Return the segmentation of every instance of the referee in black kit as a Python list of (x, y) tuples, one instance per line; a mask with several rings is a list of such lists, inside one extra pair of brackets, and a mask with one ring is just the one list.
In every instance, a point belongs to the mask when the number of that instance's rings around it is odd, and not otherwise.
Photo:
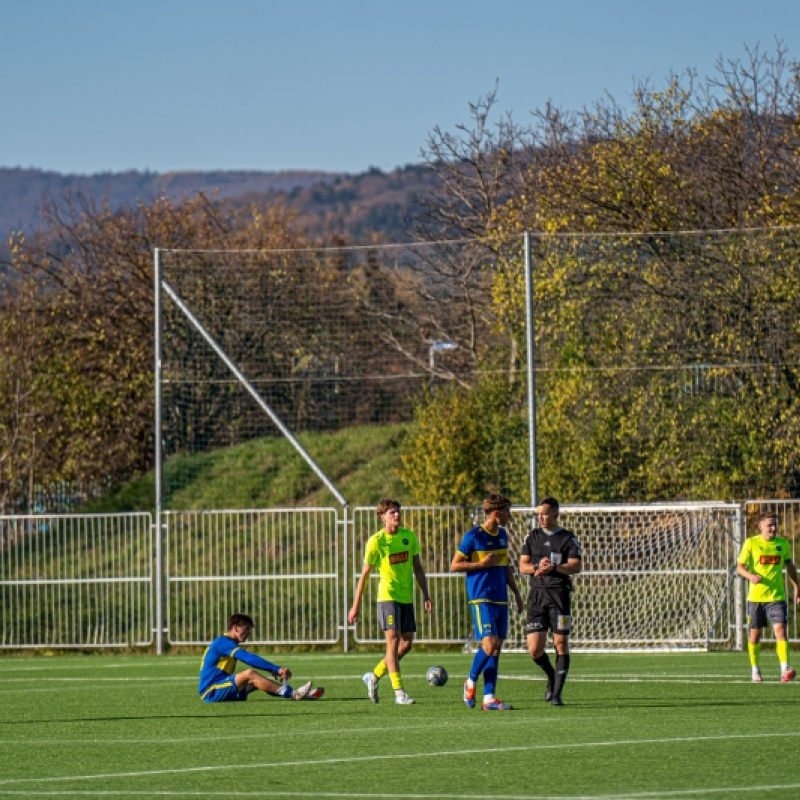
[[(530, 589), (527, 602), (527, 646), (532, 659), (548, 677), (544, 699), (556, 706), (564, 705), (560, 695), (570, 666), (569, 637), (571, 622), (570, 596), (573, 586), (571, 576), (580, 573), (582, 568), (580, 546), (574, 534), (558, 525), (559, 503), (554, 497), (544, 497), (536, 509), (540, 526), (527, 533), (521, 552), (519, 573), (530, 576)], [(548, 632), (552, 631), (556, 657), (555, 670), (545, 650)]]

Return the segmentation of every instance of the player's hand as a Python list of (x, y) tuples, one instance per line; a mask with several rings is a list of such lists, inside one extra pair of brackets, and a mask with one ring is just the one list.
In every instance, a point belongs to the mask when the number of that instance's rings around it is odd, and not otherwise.
[(497, 566), (499, 561), (499, 556), (495, 553), (489, 553), (480, 562), (482, 567), (488, 567)]
[(426, 613), (429, 614), (431, 613), (433, 609), (433, 605), (431, 600), (429, 597), (424, 599), (424, 608)]
[(749, 578), (748, 579), (751, 583), (755, 585), (761, 583), (762, 579), (760, 575), (751, 574)]
[(276, 677), (283, 681), (288, 681), (291, 677), (292, 674), (290, 669), (286, 667), (280, 667), (277, 673), (275, 673)]
[(521, 595), (518, 593), (515, 598), (516, 602), (517, 613), (521, 614), (524, 609), (524, 604)]
[(543, 557), (538, 563), (537, 567), (534, 574), (535, 577), (540, 577), (545, 574), (546, 574), (554, 569), (554, 566), (548, 557)]
[(348, 613), (348, 623), (353, 624), (357, 621), (359, 609), (355, 606), (353, 606)]

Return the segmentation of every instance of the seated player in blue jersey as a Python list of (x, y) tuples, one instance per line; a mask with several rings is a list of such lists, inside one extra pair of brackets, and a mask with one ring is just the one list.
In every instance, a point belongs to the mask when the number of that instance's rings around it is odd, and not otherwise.
[[(311, 680), (296, 690), (287, 683), (279, 683), (258, 673), (255, 668), (267, 671), (282, 681), (287, 681), (292, 677), (289, 669), (270, 662), (246, 650), (241, 646), (248, 638), (254, 626), (251, 616), (236, 613), (228, 621), (227, 633), (216, 638), (208, 647), (202, 657), (198, 686), (198, 692), (203, 702), (245, 701), (251, 692), (259, 690), (271, 695), (287, 699), (319, 699), (324, 693), (324, 689), (320, 687), (313, 689)], [(236, 673), (236, 661), (246, 664), (249, 668)]]
[(502, 495), (492, 494), (484, 500), (483, 507), (485, 518), (483, 524), (472, 529), (465, 534), (451, 563), (451, 572), (465, 572), (469, 602), (472, 613), (476, 640), (481, 644), (474, 657), (468, 678), (464, 685), (463, 702), (470, 708), (475, 706), (476, 683), (482, 672), (484, 679), (484, 694), (482, 705), (483, 711), (505, 711), (511, 709), (511, 705), (502, 702), (494, 695), (498, 673), (499, 657), (508, 629), (508, 587), (514, 595), (518, 614), (522, 612), (524, 606), (508, 556), (509, 549), (508, 532), (504, 527), (510, 518), (510, 500)]

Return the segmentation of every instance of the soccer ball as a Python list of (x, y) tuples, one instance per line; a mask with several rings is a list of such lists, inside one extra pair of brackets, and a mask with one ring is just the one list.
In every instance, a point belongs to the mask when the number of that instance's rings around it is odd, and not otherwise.
[(427, 672), (426, 679), (429, 685), (436, 687), (440, 687), (445, 685), (448, 679), (448, 674), (444, 667), (440, 666), (431, 666)]

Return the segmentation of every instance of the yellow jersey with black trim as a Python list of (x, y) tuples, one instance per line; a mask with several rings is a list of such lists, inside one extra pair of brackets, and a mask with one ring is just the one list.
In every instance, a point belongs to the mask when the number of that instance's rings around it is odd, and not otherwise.
[(743, 545), (737, 560), (749, 571), (760, 576), (762, 580), (757, 584), (749, 583), (748, 601), (763, 603), (783, 601), (786, 597), (783, 568), (786, 563), (791, 563), (791, 548), (789, 542), (780, 536), (767, 541), (760, 534), (747, 539)]
[(473, 603), (491, 603), (508, 604), (507, 576), (509, 540), (507, 530), (499, 526), (495, 532), (491, 532), (480, 525), (466, 532), (458, 548), (458, 553), (472, 563), (479, 563), (487, 554), (494, 554), (498, 557), (496, 565), (466, 573), (466, 586), (469, 600)]
[(411, 530), (399, 527), (394, 534), (389, 534), (384, 528), (372, 535), (367, 542), (364, 559), (365, 563), (378, 570), (379, 584), (377, 602), (392, 601), (402, 603), (413, 603), (414, 597), (413, 576), (413, 558), (420, 553), (420, 546), (416, 534)]

